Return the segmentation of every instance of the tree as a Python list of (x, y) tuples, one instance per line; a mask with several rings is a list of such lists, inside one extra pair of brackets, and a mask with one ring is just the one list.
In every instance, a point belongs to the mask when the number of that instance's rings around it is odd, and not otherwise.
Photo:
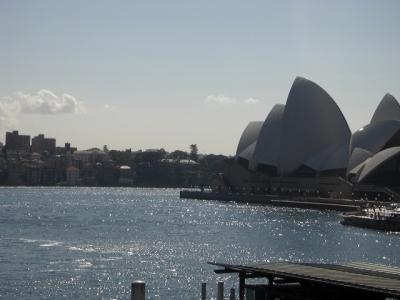
[(197, 162), (198, 160), (198, 149), (197, 144), (191, 144), (190, 147), (190, 153), (189, 158), (192, 160)]
[(108, 146), (106, 145), (103, 146), (103, 151), (106, 153), (110, 152), (109, 151)]

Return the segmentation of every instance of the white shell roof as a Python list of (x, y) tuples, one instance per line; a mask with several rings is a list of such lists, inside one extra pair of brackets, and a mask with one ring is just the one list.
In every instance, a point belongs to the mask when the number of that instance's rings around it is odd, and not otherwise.
[(242, 134), (239, 141), (236, 153), (236, 156), (240, 155), (245, 149), (257, 140), (260, 131), (263, 124), (263, 122), (261, 121), (253, 121), (255, 122), (250, 122), (245, 129)]
[(358, 183), (363, 181), (374, 171), (387, 161), (397, 155), (400, 155), (400, 147), (392, 147), (381, 151), (380, 152), (376, 154), (365, 162), (364, 167), (361, 172), (358, 179)]
[(349, 171), (348, 170), (348, 174), (357, 175), (355, 176), (359, 175), (359, 174), (365, 165), (365, 163), (370, 159), (367, 159), (367, 160), (361, 163)]
[(383, 98), (379, 104), (372, 118), (370, 124), (382, 121), (393, 120), (400, 120), (400, 105), (398, 102), (391, 94), (387, 93)]
[(338, 106), (328, 93), (316, 84), (304, 78), (297, 77), (294, 82), (290, 91), (285, 108), (282, 120), (282, 131), (280, 140), (280, 144), (278, 172), (282, 175), (288, 175), (301, 166), (304, 162), (333, 145), (349, 144), (351, 134), (347, 123)]
[(360, 148), (368, 151), (374, 154), (380, 151), (385, 145), (400, 129), (400, 121), (390, 120), (375, 122), (357, 130), (352, 136), (350, 143), (350, 153), (352, 153), (354, 148)]
[(373, 154), (367, 150), (356, 147), (351, 154), (348, 164), (348, 170), (353, 170), (354, 168), (362, 163), (372, 156)]
[(252, 160), (254, 151), (256, 143), (257, 142), (254, 142), (251, 144), (242, 151), (238, 156), (239, 157), (248, 160), (250, 163)]
[(304, 162), (304, 166), (305, 165), (317, 171), (322, 171), (338, 169), (346, 169), (348, 160), (348, 143), (344, 144), (338, 145), (333, 145), (323, 150)]
[(261, 163), (266, 165), (277, 166), (278, 164), (278, 157), (280, 146), (281, 128), (282, 120), (285, 108), (285, 105), (280, 104), (276, 104), (272, 109), (268, 115), (262, 127), (255, 147), (254, 154), (254, 162), (251, 168), (255, 169), (257, 164)]

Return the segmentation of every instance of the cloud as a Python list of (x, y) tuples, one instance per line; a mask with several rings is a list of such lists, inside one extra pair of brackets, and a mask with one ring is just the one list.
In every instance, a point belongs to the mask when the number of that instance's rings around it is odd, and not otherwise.
[[(204, 103), (207, 105), (230, 105), (235, 104), (239, 101), (237, 99), (233, 97), (220, 94), (217, 95), (211, 94), (204, 99)], [(258, 104), (261, 100), (254, 98), (250, 97), (240, 101), (242, 103), (246, 105), (254, 105)]]
[(20, 107), (19, 103), (8, 97), (4, 97), (0, 99), (0, 129), (3, 130), (9, 130), (15, 128), (18, 123), (18, 121), (17, 117), (20, 111)]
[(234, 104), (238, 101), (235, 98), (228, 96), (220, 94), (218, 95), (210, 95), (205, 98), (204, 101), (205, 104), (214, 104), (225, 105)]
[(105, 107), (104, 108), (105, 110), (114, 111), (118, 108), (117, 107), (113, 105), (109, 105), (107, 104), (103, 106)]
[(78, 101), (74, 96), (67, 94), (63, 94), (60, 96), (58, 96), (50, 90), (43, 89), (34, 94), (26, 94), (22, 92), (17, 92), (15, 100), (19, 102), (21, 106), (21, 113), (44, 114), (78, 114), (86, 112), (83, 102)]
[(253, 98), (249, 97), (251, 98), (248, 98), (244, 100), (243, 101), (244, 104), (249, 105), (255, 105), (259, 103), (260, 101), (259, 99)]
[(74, 96), (67, 94), (63, 94), (59, 96), (49, 90), (43, 89), (33, 94), (26, 94), (22, 92), (18, 92), (11, 96), (0, 97), (0, 130), (6, 130), (15, 129), (18, 123), (18, 118), (20, 114), (76, 114), (85, 113), (86, 111), (83, 102), (77, 100)]

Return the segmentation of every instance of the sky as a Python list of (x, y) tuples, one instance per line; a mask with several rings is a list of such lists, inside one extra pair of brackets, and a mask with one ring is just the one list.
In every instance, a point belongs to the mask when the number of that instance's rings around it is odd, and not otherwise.
[(234, 154), (242, 131), (250, 121), (264, 120), (274, 103), (285, 103), (291, 86), (297, 75), (316, 82), (329, 93), (340, 107), (352, 131), (367, 124), (380, 100), (388, 92), (400, 100), (400, 1), (286, 1), (174, 1), (18, 1), (0, 0), (0, 141), (4, 141), (6, 131), (15, 130), (34, 136), (40, 133), (56, 138), (58, 146), (68, 142), (80, 149), (106, 146), (110, 149), (133, 149), (165, 148), (168, 152), (177, 149), (189, 151), (189, 144), (197, 143), (200, 153)]

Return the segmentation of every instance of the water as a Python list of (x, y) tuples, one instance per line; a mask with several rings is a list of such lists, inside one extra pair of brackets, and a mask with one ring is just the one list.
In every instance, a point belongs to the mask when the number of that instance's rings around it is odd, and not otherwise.
[(90, 188), (0, 188), (0, 299), (129, 299), (131, 282), (138, 279), (146, 281), (148, 299), (199, 299), (200, 282), (208, 282), (211, 294), (217, 281), (221, 279), (225, 281), (227, 289), (237, 284), (236, 274), (216, 275), (207, 261), (231, 263), (252, 263), (287, 260), (308, 262), (341, 263), (359, 260), (399, 266), (400, 236), (396, 234), (342, 226), (337, 213), (287, 208), (239, 205), (218, 202), (180, 199), (178, 189)]

